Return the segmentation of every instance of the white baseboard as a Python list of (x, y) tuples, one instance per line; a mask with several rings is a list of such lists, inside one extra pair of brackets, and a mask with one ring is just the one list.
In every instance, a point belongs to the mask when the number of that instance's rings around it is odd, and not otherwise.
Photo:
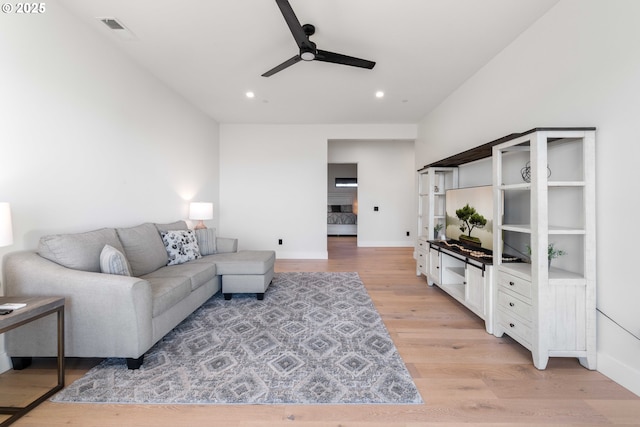
[(276, 251), (276, 259), (328, 259), (328, 251), (320, 252), (308, 252), (280, 251)]
[(639, 396), (640, 396), (640, 371), (628, 366), (604, 353), (598, 352), (597, 357), (597, 370), (617, 383)]
[(614, 321), (610, 317), (598, 312), (597, 321), (597, 370), (619, 384), (640, 396), (640, 341)]
[(358, 246), (361, 247), (415, 247), (415, 241), (366, 241), (358, 240)]

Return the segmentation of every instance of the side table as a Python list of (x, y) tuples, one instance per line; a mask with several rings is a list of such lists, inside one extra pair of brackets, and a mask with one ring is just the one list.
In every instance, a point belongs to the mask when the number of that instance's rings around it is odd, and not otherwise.
[(1, 423), (0, 426), (8, 426), (22, 416), (60, 390), (64, 387), (64, 309), (65, 299), (62, 297), (0, 297), (0, 304), (11, 303), (26, 303), (26, 306), (6, 315), (0, 315), (0, 334), (4, 333), (8, 331), (56, 312), (57, 314), (57, 340), (58, 344), (57, 365), (57, 374), (58, 380), (55, 386), (25, 407), (8, 407), (0, 406), (0, 414), (7, 414), (12, 416)]

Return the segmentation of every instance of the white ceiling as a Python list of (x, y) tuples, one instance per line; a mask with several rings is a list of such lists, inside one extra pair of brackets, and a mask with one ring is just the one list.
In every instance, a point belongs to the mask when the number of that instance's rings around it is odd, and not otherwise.
[[(316, 25), (316, 34), (310, 38), (321, 49), (375, 61), (375, 68), (370, 70), (320, 62), (301, 62), (266, 79), (260, 75), (296, 54), (298, 48), (274, 0), (58, 0), (71, 12), (106, 37), (144, 67), (220, 123), (416, 123), (548, 10), (560, 0), (289, 0), (301, 24), (310, 23)], [(114, 17), (134, 34), (135, 40), (125, 41), (99, 21), (96, 17)], [(385, 98), (377, 99), (374, 93), (379, 90), (385, 91)], [(256, 93), (254, 100), (244, 97), (247, 90)]]

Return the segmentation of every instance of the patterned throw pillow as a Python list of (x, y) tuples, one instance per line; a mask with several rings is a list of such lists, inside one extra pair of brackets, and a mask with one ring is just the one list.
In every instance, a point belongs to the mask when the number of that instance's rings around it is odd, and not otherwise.
[(130, 270), (126, 258), (122, 252), (109, 245), (105, 245), (100, 254), (100, 268), (102, 273), (118, 275), (131, 276)]
[(171, 231), (161, 232), (162, 237), (168, 256), (168, 261), (167, 265), (176, 265), (200, 258), (201, 256), (197, 240), (193, 230), (175, 230)]
[(205, 229), (201, 229), (195, 230), (197, 242), (200, 249), (200, 254), (204, 256), (214, 254), (217, 252), (216, 239), (216, 228), (207, 228)]

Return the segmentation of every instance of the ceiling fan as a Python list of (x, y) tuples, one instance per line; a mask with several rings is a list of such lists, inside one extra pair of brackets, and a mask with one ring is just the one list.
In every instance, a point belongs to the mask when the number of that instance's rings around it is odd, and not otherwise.
[(281, 64), (261, 75), (264, 77), (268, 77), (293, 65), (301, 60), (308, 61), (314, 60), (371, 69), (375, 66), (375, 62), (370, 61), (332, 52), (317, 49), (316, 44), (308, 38), (315, 33), (315, 27), (310, 24), (301, 25), (291, 6), (287, 0), (275, 0), (280, 9), (285, 20), (299, 48), (299, 53)]

